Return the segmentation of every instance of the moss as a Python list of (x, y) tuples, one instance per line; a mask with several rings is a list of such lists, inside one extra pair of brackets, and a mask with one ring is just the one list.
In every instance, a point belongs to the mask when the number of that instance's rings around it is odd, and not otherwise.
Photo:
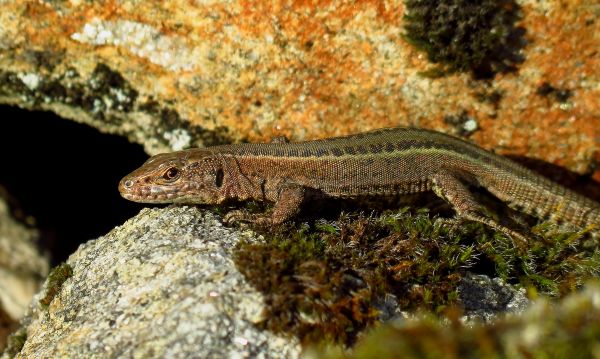
[(445, 324), (429, 314), (421, 314), (415, 318), (382, 326), (369, 333), (350, 354), (339, 348), (329, 347), (312, 357), (327, 358), (440, 358), (588, 358), (597, 356), (597, 351), (600, 346), (600, 306), (595, 298), (600, 297), (600, 288), (597, 283), (592, 283), (583, 292), (572, 294), (556, 306), (545, 300), (539, 300), (520, 317), (509, 317), (500, 319), (489, 325), (478, 324), (466, 326), (451, 314)]
[(52, 270), (48, 276), (46, 290), (46, 295), (38, 301), (42, 308), (47, 309), (54, 298), (59, 292), (64, 282), (73, 275), (73, 268), (69, 264), (63, 263), (57, 266)]
[[(410, 311), (423, 310), (439, 315), (458, 304), (458, 287), (466, 271), (500, 278), (510, 283), (520, 285), (550, 296), (560, 296), (579, 288), (584, 280), (597, 275), (600, 267), (600, 255), (597, 242), (587, 238), (584, 233), (561, 233), (554, 225), (542, 224), (533, 228), (533, 237), (527, 248), (516, 248), (511, 239), (476, 222), (459, 223), (448, 220), (439, 220), (426, 209), (414, 211), (403, 210), (370, 216), (342, 214), (337, 220), (285, 225), (263, 231), (265, 242), (241, 242), (235, 252), (236, 265), (249, 281), (265, 295), (267, 307), (265, 327), (276, 332), (293, 333), (306, 342), (324, 339), (351, 346), (363, 330), (386, 318), (394, 316), (396, 310)], [(394, 299), (389, 303), (390, 293)]]
[(520, 282), (526, 286), (533, 285), (544, 293), (555, 296), (564, 295), (580, 287), (584, 281), (592, 277), (598, 277), (600, 273), (600, 251), (597, 239), (588, 238), (586, 234), (587, 230), (582, 230), (578, 232), (561, 232), (555, 225), (545, 222), (533, 228), (533, 232), (539, 235), (541, 240), (531, 242), (527, 252), (519, 258), (523, 272)]
[(519, 7), (513, 0), (441, 0), (406, 0), (405, 38), (416, 47), (426, 52), (430, 61), (441, 65), (427, 71), (426, 75), (435, 77), (450, 72), (472, 72), (476, 78), (491, 78), (496, 72), (513, 71), (518, 63), (523, 61), (518, 55), (519, 47), (522, 47), (523, 28), (515, 28), (515, 23), (519, 18)]
[(244, 275), (265, 294), (269, 312), (266, 327), (279, 332), (293, 332), (306, 341), (327, 338), (334, 341), (352, 344), (361, 330), (379, 321), (385, 293), (396, 293), (403, 309), (417, 308), (422, 306), (438, 311), (443, 310), (447, 304), (455, 301), (460, 268), (470, 264), (473, 246), (466, 244), (464, 234), (474, 235), (483, 228), (476, 224), (465, 226), (464, 233), (451, 237), (447, 227), (433, 221), (426, 212), (414, 214), (403, 211), (398, 214), (373, 217), (343, 215), (337, 222), (318, 222), (313, 225), (286, 226), (266, 233), (268, 240), (264, 243), (242, 243), (236, 251), (236, 263)]
[(7, 346), (3, 354), (10, 358), (14, 358), (22, 349), (27, 339), (27, 331), (23, 328), (21, 328), (9, 336), (7, 342)]

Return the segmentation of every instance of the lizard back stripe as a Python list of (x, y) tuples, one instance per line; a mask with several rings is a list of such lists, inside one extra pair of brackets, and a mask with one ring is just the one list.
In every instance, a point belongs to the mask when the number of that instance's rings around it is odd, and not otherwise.
[(412, 128), (393, 128), (376, 130), (369, 132), (342, 137), (294, 143), (271, 143), (245, 144), (218, 146), (212, 148), (216, 152), (229, 153), (239, 156), (277, 157), (282, 159), (297, 158), (322, 158), (335, 157), (340, 159), (349, 156), (355, 157), (376, 155), (387, 156), (401, 156), (408, 153), (413, 149), (443, 149), (458, 155), (463, 153), (465, 158), (477, 159), (480, 163), (513, 172), (520, 176), (530, 178), (538, 178), (536, 174), (522, 166), (510, 160), (482, 149), (467, 141), (452, 136), (429, 130)]

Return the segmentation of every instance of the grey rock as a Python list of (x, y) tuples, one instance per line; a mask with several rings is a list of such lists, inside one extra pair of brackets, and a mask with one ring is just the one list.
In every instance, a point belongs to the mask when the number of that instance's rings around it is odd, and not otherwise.
[(464, 320), (481, 320), (489, 322), (496, 318), (498, 314), (507, 313), (512, 313), (517, 314), (521, 313), (529, 306), (530, 302), (525, 293), (524, 289), (518, 289), (498, 278), (491, 278), (485, 275), (480, 275), (471, 273), (467, 273), (461, 280), (458, 290), (460, 303), (465, 311), (465, 315)]
[(135, 217), (106, 235), (83, 245), (66, 261), (73, 269), (73, 276), (64, 283), (48, 307), (44, 309), (37, 304), (44, 291), (35, 298), (28, 317), (24, 320), (27, 338), (18, 358), (90, 358), (95, 357), (112, 358), (292, 358), (299, 355), (299, 344), (293, 339), (280, 337), (257, 328), (256, 324), (263, 320), (263, 297), (246, 282), (233, 263), (231, 255), (236, 244), (244, 234), (224, 227), (212, 214), (190, 207), (170, 207), (161, 209), (144, 209)]
[[(464, 312), (460, 320), (464, 323), (473, 323), (480, 322), (491, 324), (503, 316), (513, 314), (517, 316), (522, 315), (531, 305), (531, 301), (527, 298), (525, 289), (505, 282), (499, 278), (490, 278), (489, 276), (467, 272), (460, 281), (458, 288), (458, 304)], [(395, 325), (403, 325), (419, 318), (419, 312), (409, 312), (400, 310), (394, 295), (387, 294), (384, 301), (373, 303), (381, 313), (380, 317), (383, 322), (389, 322)]]
[(43, 279), (47, 275), (49, 266), (47, 257), (40, 254), (37, 248), (38, 232), (34, 229), (28, 228), (12, 217), (8, 204), (0, 196), (0, 309), (8, 314), (12, 319), (17, 320), (24, 314), (32, 297), (39, 289)]

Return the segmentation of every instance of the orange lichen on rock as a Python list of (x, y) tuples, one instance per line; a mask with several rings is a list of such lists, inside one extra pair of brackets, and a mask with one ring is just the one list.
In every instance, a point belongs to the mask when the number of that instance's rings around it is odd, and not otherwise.
[[(496, 79), (497, 86), (503, 90), (503, 98), (495, 118), (482, 118), (482, 132), (476, 138), (490, 148), (498, 148), (501, 152), (542, 159), (581, 173), (591, 172), (594, 154), (600, 152), (600, 101), (600, 85), (600, 75), (597, 70), (600, 66), (600, 38), (593, 35), (600, 33), (600, 23), (594, 14), (591, 1), (566, 1), (547, 12), (528, 6), (523, 9), (525, 13), (523, 25), (527, 30), (526, 60), (519, 69), (519, 77), (509, 74)], [(564, 100), (539, 91), (545, 86), (560, 89), (569, 94)]]
[[(521, 47), (512, 50), (523, 59), (516, 62), (516, 71), (499, 73), (484, 81), (463, 72), (439, 77), (430, 77), (435, 65), (428, 62), (426, 55), (406, 40), (406, 4), (401, 0), (344, 2), (340, 0), (288, 1), (239, 0), (227, 2), (181, 1), (127, 1), (8, 3), (2, 5), (2, 14), (17, 14), (20, 38), (14, 36), (14, 19), (0, 14), (0, 24), (12, 22), (0, 30), (0, 65), (7, 77), (18, 78), (40, 73), (40, 61), (17, 55), (34, 51), (50, 62), (39, 81), (55, 81), (68, 90), (73, 85), (65, 74), (69, 70), (85, 81), (101, 63), (120, 76), (136, 93), (129, 112), (118, 112), (100, 95), (84, 104), (43, 93), (43, 101), (23, 101), (22, 87), (12, 84), (2, 102), (50, 110), (109, 131), (125, 134), (137, 142), (164, 143), (169, 149), (214, 143), (206, 133), (226, 129), (228, 141), (269, 141), (270, 137), (285, 134), (295, 141), (347, 134), (380, 127), (403, 125), (426, 127), (457, 134), (469, 133), (475, 142), (498, 152), (537, 158), (558, 164), (580, 173), (592, 173), (600, 146), (600, 84), (600, 44), (597, 6), (593, 0), (571, 0), (563, 2), (519, 2), (520, 19), (515, 25), (524, 31)], [(166, 143), (165, 133), (189, 128), (189, 141)], [(468, 114), (470, 130), (466, 132), (446, 120)], [(110, 95), (119, 100), (119, 89), (110, 87)], [(166, 149), (159, 146), (147, 145), (150, 152)], [(104, 128), (107, 117), (113, 121), (109, 128)], [(171, 119), (165, 128), (164, 117)], [(151, 123), (152, 131), (143, 132)], [(550, 96), (540, 89), (550, 89)]]

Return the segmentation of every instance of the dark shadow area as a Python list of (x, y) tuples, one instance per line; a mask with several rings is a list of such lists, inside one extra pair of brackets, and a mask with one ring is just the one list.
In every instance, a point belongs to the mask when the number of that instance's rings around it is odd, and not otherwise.
[(121, 198), (117, 189), (118, 180), (144, 162), (147, 157), (141, 146), (133, 144), (123, 137), (103, 134), (91, 127), (60, 118), (54, 114), (46, 112), (31, 112), (8, 106), (0, 106), (0, 186), (5, 188), (12, 199), (12, 207), (17, 217), (31, 216), (36, 219), (33, 225), (41, 231), (41, 247), (51, 253), (51, 261), (53, 265), (63, 261), (83, 243), (106, 233), (137, 213), (143, 206)]

